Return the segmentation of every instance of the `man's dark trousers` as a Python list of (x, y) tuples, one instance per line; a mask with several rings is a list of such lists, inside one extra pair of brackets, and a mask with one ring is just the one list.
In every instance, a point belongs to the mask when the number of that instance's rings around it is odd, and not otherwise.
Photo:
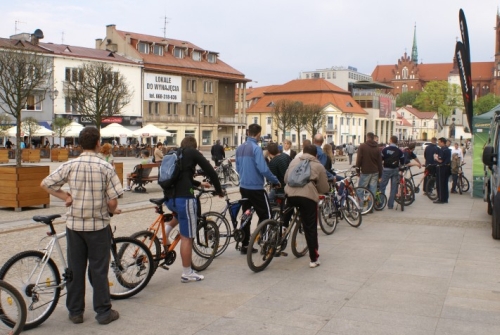
[[(271, 217), (271, 209), (266, 191), (262, 189), (263, 190), (255, 190), (240, 188), (241, 199), (245, 198), (249, 201), (245, 201), (242, 205), (242, 214), (248, 209), (253, 206), (257, 214), (259, 219), (259, 223)], [(243, 248), (248, 246), (251, 233), (250, 232), (250, 224), (247, 224), (243, 229), (245, 236), (242, 242)]]
[(305, 197), (287, 197), (287, 206), (299, 207), (300, 213), (300, 217), (302, 224), (309, 252), (311, 262), (315, 262), (319, 256), (318, 250), (319, 246), (318, 242), (317, 221), (317, 202)]

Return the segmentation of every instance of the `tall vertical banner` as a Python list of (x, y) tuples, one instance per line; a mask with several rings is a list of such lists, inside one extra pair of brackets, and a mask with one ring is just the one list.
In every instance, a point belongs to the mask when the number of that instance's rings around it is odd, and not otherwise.
[(469, 127), (472, 128), (473, 108), (473, 101), (471, 73), (470, 45), (467, 25), (464, 12), (460, 8), (459, 15), (459, 24), (462, 38), (462, 42), (458, 41), (456, 47), (455, 55), (457, 58), (464, 102)]

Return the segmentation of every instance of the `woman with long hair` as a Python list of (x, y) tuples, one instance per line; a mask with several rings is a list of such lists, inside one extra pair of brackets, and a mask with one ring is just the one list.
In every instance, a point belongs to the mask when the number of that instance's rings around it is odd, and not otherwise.
[(326, 155), (327, 156), (327, 160), (325, 164), (325, 168), (326, 168), (328, 172), (332, 173), (332, 165), (333, 165), (335, 161), (334, 158), (333, 149), (331, 145), (329, 144), (324, 144), (322, 150), (323, 148), (323, 151)]

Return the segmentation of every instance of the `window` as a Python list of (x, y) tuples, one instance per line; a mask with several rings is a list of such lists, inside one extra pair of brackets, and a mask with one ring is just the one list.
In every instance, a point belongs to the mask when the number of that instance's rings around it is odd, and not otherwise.
[(201, 61), (201, 52), (197, 51), (193, 51), (192, 55), (192, 59), (195, 61)]
[(204, 81), (204, 93), (213, 93), (213, 82), (211, 81)]
[(79, 68), (66, 68), (65, 71), (65, 81), (70, 82), (79, 82), (83, 81), (83, 70)]
[(340, 124), (343, 125), (344, 123), (344, 119), (342, 116), (340, 119)]
[(153, 53), (156, 55), (162, 56), (163, 55), (163, 51), (164, 47), (161, 45), (154, 45), (153, 48)]
[(167, 115), (177, 115), (178, 113), (178, 104), (176, 103), (168, 103), (167, 106)]
[(185, 137), (189, 136), (191, 137), (195, 137), (195, 131), (193, 130), (185, 130)]
[(328, 72), (327, 75), (327, 79), (331, 79), (331, 72)]
[(408, 92), (408, 85), (407, 84), (403, 84), (402, 87), (402, 91), (403, 93)]
[(412, 122), (412, 126), (415, 127), (416, 123), (416, 122), (414, 119)]
[(309, 79), (309, 74), (306, 74), (306, 79)]
[(184, 49), (176, 47), (175, 47), (173, 51), (174, 55), (174, 57), (179, 58), (183, 58), (184, 56)]
[(191, 106), (192, 105), (188, 104), (186, 106), (186, 116), (190, 116)]
[(138, 51), (141, 53), (145, 54), (149, 54), (149, 44), (143, 42), (139, 42), (137, 46)]
[(24, 110), (41, 111), (42, 109), (41, 101), (42, 101), (41, 97), (39, 96), (29, 95), (26, 101), (24, 108)]
[(292, 143), (295, 143), (296, 141), (296, 136), (297, 138), (296, 134), (292, 134), (292, 141), (291, 139)]
[(192, 82), (191, 79), (187, 79), (187, 86), (186, 84), (187, 89), (186, 87), (187, 92), (190, 92), (191, 90), (192, 83), (190, 82)]
[(361, 126), (361, 118), (358, 119), (359, 123), (358, 121), (358, 126)]
[(209, 116), (212, 117), (213, 115), (213, 105), (209, 105)]
[(195, 114), (196, 107), (193, 103), (192, 108), (192, 114), (190, 115), (195, 116), (196, 112)]
[(267, 125), (271, 125), (272, 123), (272, 119), (273, 118), (269, 117), (267, 119)]
[(77, 103), (75, 98), (66, 97), (65, 100), (65, 107), (66, 113), (78, 113)]
[(212, 53), (210, 53), (207, 55), (207, 59), (209, 63), (216, 63), (216, 55)]
[(159, 115), (159, 102), (154, 102), (154, 111), (155, 115)]
[(204, 117), (208, 116), (208, 105), (203, 105), (203, 115)]
[(302, 143), (305, 139), (306, 141), (306, 134), (302, 134)]
[(196, 83), (196, 80), (192, 80), (191, 90), (192, 92), (196, 92), (196, 85), (197, 87)]
[(258, 122), (258, 117), (253, 117), (253, 124), (257, 124)]
[(406, 67), (405, 66), (402, 70), (402, 79), (408, 79), (408, 68)]
[(427, 127), (427, 122), (423, 122), (423, 126), (426, 127)]

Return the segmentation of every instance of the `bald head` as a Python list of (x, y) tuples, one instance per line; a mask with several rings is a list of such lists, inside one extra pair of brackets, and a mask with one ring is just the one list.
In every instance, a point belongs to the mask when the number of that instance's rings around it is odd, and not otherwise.
[(315, 145), (320, 145), (321, 147), (322, 143), (323, 145), (324, 139), (323, 135), (320, 134), (316, 134), (313, 139)]

